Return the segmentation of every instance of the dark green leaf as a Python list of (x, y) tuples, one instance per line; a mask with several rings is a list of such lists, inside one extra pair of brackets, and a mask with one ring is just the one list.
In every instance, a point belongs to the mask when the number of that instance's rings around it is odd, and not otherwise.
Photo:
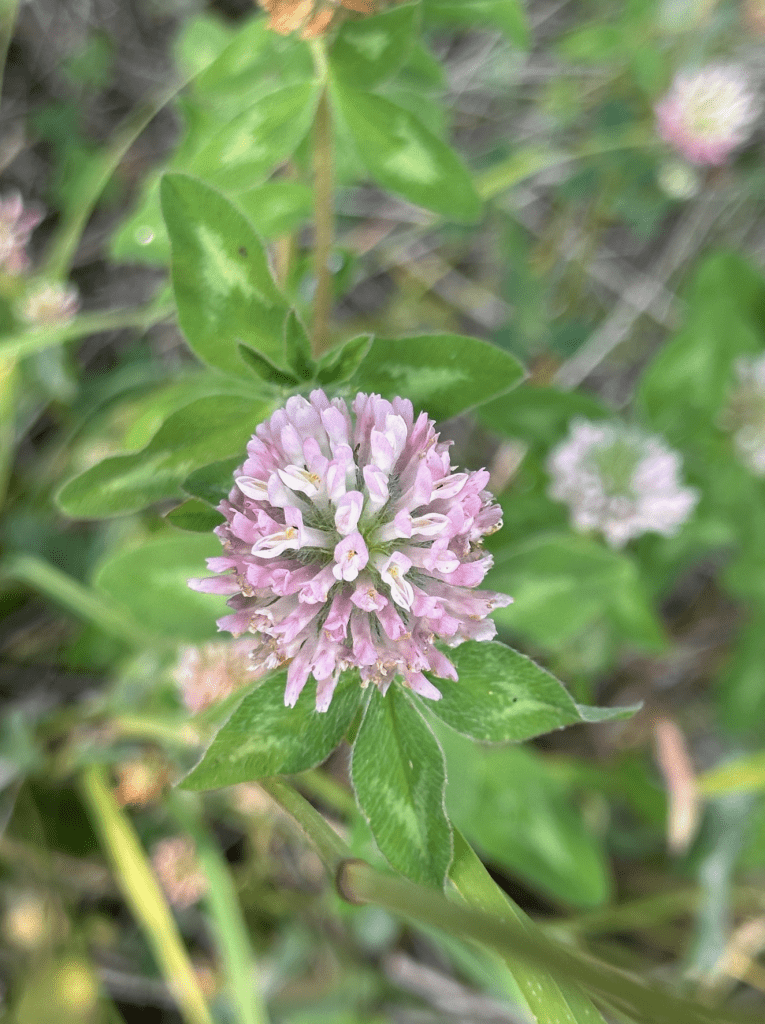
[(227, 497), (234, 485), (234, 471), (244, 462), (245, 454), (244, 448), (241, 454), (203, 466), (187, 477), (181, 484), (183, 491), (216, 507), (221, 500)]
[(179, 174), (163, 176), (161, 188), (162, 209), (172, 245), (172, 275), (181, 326), (192, 348), (207, 363), (236, 376), (250, 376), (239, 355), (236, 344), (242, 342), (258, 350), (278, 365), (284, 362), (283, 321), (288, 309), (287, 302), (274, 283), (261, 242), (246, 218), (216, 190), (195, 179)]
[(686, 325), (676, 338), (662, 348), (643, 376), (638, 396), (654, 427), (666, 434), (677, 443), (683, 443), (693, 436), (708, 436), (714, 429), (727, 391), (731, 383), (733, 362), (741, 355), (761, 353), (763, 345), (762, 325), (765, 314), (765, 283), (759, 270), (749, 261), (734, 253), (719, 252), (703, 260), (685, 294), (688, 312)]
[(315, 365), (312, 355), (310, 341), (306, 329), (295, 311), (291, 310), (286, 317), (284, 328), (284, 337), (287, 362), (302, 380), (312, 380), (315, 373)]
[(234, 192), (246, 189), (272, 172), (273, 168), (291, 155), (307, 133), (313, 120), (318, 97), (317, 83), (305, 83), (280, 89), (259, 99), (246, 110), (218, 131), (190, 162), (188, 168), (191, 173), (210, 181), (220, 188)]
[(424, 9), (426, 23), (465, 25), (482, 30), (489, 26), (495, 26), (503, 32), (509, 40), (521, 48), (528, 48), (530, 41), (530, 30), (523, 0), (425, 0)]
[(406, 60), (413, 36), (418, 4), (402, 4), (371, 17), (356, 21), (347, 21), (342, 27), (330, 51), (330, 65), (334, 73), (356, 88), (372, 88), (394, 76)]
[(622, 552), (613, 551), (589, 538), (566, 533), (541, 536), (513, 549), (504, 548), (498, 552), (487, 582), (493, 589), (512, 593), (516, 603), (495, 613), (497, 622), (549, 650), (574, 638), (587, 627), (599, 621), (606, 621), (616, 626), (623, 637), (634, 646), (656, 651), (663, 650), (666, 641), (634, 561)]
[(192, 591), (187, 584), (188, 578), (206, 575), (206, 558), (221, 554), (221, 544), (216, 536), (169, 531), (168, 535), (148, 539), (140, 545), (117, 551), (102, 563), (94, 578), (96, 586), (130, 611), (134, 620), (153, 631), (180, 641), (197, 643), (212, 639), (217, 635), (216, 619), (228, 613), (224, 598)]
[(276, 775), (301, 772), (322, 762), (334, 749), (346, 733), (358, 708), (362, 693), (357, 672), (344, 673), (339, 682), (328, 711), (321, 714), (315, 710), (316, 682), (311, 678), (293, 709), (284, 705), (286, 671), (282, 670), (270, 676), (245, 698), (218, 733), (199, 763), (182, 782), (182, 789), (207, 790)]
[(493, 743), (518, 742), (580, 722), (615, 720), (630, 717), (639, 707), (591, 708), (579, 706), (557, 679), (525, 656), (498, 642), (482, 642), (468, 641), (447, 654), (457, 670), (460, 679), (456, 682), (433, 679), (443, 695), (439, 701), (428, 701), (425, 706), (435, 716), (455, 730), (476, 740)]
[(393, 684), (384, 698), (374, 687), (352, 751), (351, 775), (358, 802), (380, 850), (394, 868), (415, 881), (442, 887), (451, 861), (452, 853), (451, 828), (444, 809), (444, 794), (446, 779), (443, 753), (430, 728), (397, 684)]
[(206, 502), (196, 499), (190, 499), (170, 511), (164, 518), (174, 526), (185, 531), (201, 533), (209, 533), (225, 521), (224, 516), (209, 506)]
[(448, 766), (447, 807), (454, 823), (490, 862), (566, 904), (584, 907), (597, 906), (607, 899), (610, 887), (606, 861), (602, 846), (576, 806), (570, 786), (558, 779), (538, 753), (528, 746), (483, 748), (442, 728), (438, 734), (445, 751)]
[(246, 364), (251, 368), (258, 378), (269, 384), (284, 388), (292, 388), (298, 383), (298, 379), (291, 373), (282, 369), (274, 364), (264, 356), (248, 346), (240, 344), (238, 347), (240, 355)]
[(246, 444), (258, 424), (269, 414), (271, 406), (253, 399), (220, 395), (193, 402), (170, 416), (143, 450), (132, 454), (108, 458), (68, 482), (55, 497), (59, 507), (70, 516), (77, 518), (98, 518), (115, 516), (137, 511), (159, 500), (182, 497), (181, 484), (193, 470), (209, 463), (212, 458), (240, 453), (243, 462)]
[(468, 172), (451, 148), (437, 138), (411, 113), (379, 96), (361, 92), (336, 81), (333, 91), (338, 111), (352, 135), (360, 158), (373, 178), (383, 186), (417, 204), (442, 214), (455, 221), (472, 223), (480, 219), (482, 205)]
[(506, 352), (480, 339), (448, 334), (438, 334), (394, 339), (374, 338), (368, 353), (352, 378), (352, 384), (360, 390), (378, 392), (388, 399), (398, 395), (411, 399), (415, 406), (425, 410), (437, 420), (446, 419), (507, 392), (523, 378), (524, 372), (517, 360)]

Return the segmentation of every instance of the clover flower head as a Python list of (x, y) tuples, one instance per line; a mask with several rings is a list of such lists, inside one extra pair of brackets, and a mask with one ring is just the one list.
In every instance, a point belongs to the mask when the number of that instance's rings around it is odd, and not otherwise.
[(188, 908), (200, 900), (208, 890), (208, 882), (200, 867), (195, 846), (192, 840), (185, 836), (165, 838), (157, 843), (152, 850), (151, 861), (153, 869), (170, 903), (178, 909)]
[(761, 103), (743, 67), (724, 65), (709, 65), (693, 73), (684, 72), (677, 74), (668, 92), (655, 107), (658, 134), (689, 161), (699, 165), (719, 165), (725, 163), (736, 148), (746, 142), (759, 115)]
[(17, 275), (28, 269), (30, 263), (25, 249), (33, 231), (43, 218), (42, 210), (34, 206), (26, 207), (19, 192), (13, 192), (0, 199), (0, 267), (10, 274)]
[(187, 646), (180, 649), (178, 661), (172, 673), (180, 689), (184, 705), (193, 713), (198, 713), (212, 704), (225, 698), (247, 683), (257, 679), (257, 667), (249, 657), (254, 645), (252, 641), (246, 639), (229, 642), (213, 642), (200, 646)]
[(700, 496), (694, 489), (681, 486), (680, 478), (681, 458), (657, 437), (619, 423), (576, 420), (571, 424), (569, 436), (551, 452), (547, 466), (552, 482), (548, 492), (550, 497), (568, 504), (573, 527), (580, 532), (598, 531), (602, 533), (610, 546), (618, 548), (645, 532), (657, 532), (666, 536), (674, 535), (690, 515)]
[(734, 365), (735, 382), (729, 393), (727, 403), (721, 417), (721, 426), (733, 434), (733, 445), (740, 460), (755, 476), (765, 476), (765, 354), (757, 357), (740, 357)]
[(225, 553), (208, 561), (208, 568), (225, 575), (189, 581), (194, 590), (232, 595), (228, 603), (235, 611), (218, 622), (219, 628), (240, 636), (250, 631), (259, 638), (252, 658), (264, 671), (289, 662), (284, 703), (293, 707), (310, 675), (317, 681), (316, 708), (327, 710), (341, 671), (357, 667), (364, 687), (372, 682), (384, 693), (396, 676), (418, 694), (435, 699), (441, 695), (424, 674), (427, 670), (442, 678), (457, 679), (452, 662), (433, 645), (436, 638), (453, 647), (468, 639), (487, 640), (496, 634), (488, 613), (512, 600), (504, 595), (476, 589), (491, 565), (491, 557), (480, 549), (481, 538), (501, 527), (501, 512), (485, 488), (488, 472), (456, 472), (449, 461), (448, 444), (441, 442), (425, 412), (414, 418), (412, 403), (399, 397), (390, 402), (377, 395), (358, 394), (351, 406), (316, 389), (308, 399), (295, 396), (258, 427), (247, 448), (248, 458), (235, 475), (235, 487), (219, 507), (227, 522), (216, 529)]
[(260, 0), (260, 4), (269, 15), (269, 29), (285, 36), (299, 29), (301, 38), (308, 39), (325, 34), (331, 26), (340, 7), (359, 14), (369, 15), (374, 14), (377, 8), (377, 0)]
[(46, 326), (63, 325), (71, 321), (78, 311), (80, 306), (79, 292), (75, 287), (57, 282), (46, 282), (28, 291), (21, 304), (20, 309), (21, 317), (29, 324), (37, 326)]

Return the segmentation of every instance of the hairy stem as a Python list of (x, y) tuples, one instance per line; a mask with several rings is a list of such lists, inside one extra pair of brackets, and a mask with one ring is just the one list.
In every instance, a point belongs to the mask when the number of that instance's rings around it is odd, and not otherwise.
[(332, 302), (332, 278), (328, 263), (333, 243), (334, 229), (332, 140), (332, 120), (327, 84), (327, 60), (322, 44), (313, 39), (311, 46), (317, 73), (324, 83), (314, 119), (314, 197), (315, 243), (314, 255), (316, 279), (312, 339), (313, 354), (318, 357), (329, 347), (328, 329)]

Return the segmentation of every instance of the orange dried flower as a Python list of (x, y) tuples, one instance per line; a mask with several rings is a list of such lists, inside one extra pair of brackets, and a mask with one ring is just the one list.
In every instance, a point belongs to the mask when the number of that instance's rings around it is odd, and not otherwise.
[(299, 30), (302, 39), (314, 38), (327, 32), (339, 7), (360, 14), (368, 16), (375, 13), (378, 8), (378, 0), (260, 0), (260, 4), (270, 16), (269, 28), (278, 33), (286, 35)]

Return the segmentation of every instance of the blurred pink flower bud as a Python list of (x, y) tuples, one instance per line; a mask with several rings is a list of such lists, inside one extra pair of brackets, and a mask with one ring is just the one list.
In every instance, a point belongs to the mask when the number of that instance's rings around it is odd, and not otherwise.
[(29, 263), (26, 248), (33, 230), (43, 219), (43, 212), (36, 206), (25, 207), (21, 196), (17, 191), (0, 200), (0, 267), (8, 273), (16, 275), (28, 269)]
[(37, 326), (53, 326), (66, 324), (71, 321), (79, 310), (80, 302), (78, 290), (74, 287), (55, 282), (49, 282), (37, 286), (27, 292), (20, 306), (21, 317), (28, 323)]
[(572, 524), (578, 532), (596, 531), (602, 533), (611, 547), (621, 548), (631, 539), (647, 532), (657, 532), (666, 536), (674, 535), (690, 515), (699, 499), (698, 491), (681, 485), (680, 476), (681, 461), (679, 455), (668, 448), (660, 438), (620, 423), (577, 420), (571, 424), (569, 436), (551, 452), (547, 465), (552, 480), (548, 495), (569, 505)]
[(184, 835), (164, 839), (157, 843), (152, 850), (151, 860), (154, 871), (170, 903), (179, 909), (184, 909), (199, 901), (208, 891), (208, 882), (200, 867), (195, 846), (192, 840)]
[(244, 685), (258, 678), (257, 666), (249, 659), (255, 643), (252, 639), (230, 642), (213, 642), (200, 646), (187, 646), (182, 648), (173, 674), (179, 686), (184, 704), (193, 713), (197, 713), (228, 696)]
[(747, 141), (760, 111), (760, 101), (743, 68), (724, 65), (710, 65), (694, 73), (677, 73), (670, 89), (655, 107), (658, 135), (690, 162), (701, 165), (719, 165), (725, 163), (735, 149)]
[(208, 560), (208, 567), (222, 576), (189, 581), (196, 590), (229, 594), (233, 613), (219, 621), (219, 628), (240, 635), (250, 632), (259, 636), (253, 658), (263, 672), (289, 661), (285, 703), (293, 707), (311, 674), (317, 681), (316, 708), (326, 712), (341, 671), (358, 667), (364, 686), (372, 682), (384, 692), (396, 676), (414, 691), (436, 700), (441, 695), (422, 673), (457, 679), (452, 663), (433, 646), (436, 638), (453, 647), (468, 639), (489, 640), (496, 633), (489, 612), (512, 601), (505, 595), (476, 590), (492, 563), (480, 549), (481, 538), (501, 527), (501, 511), (485, 488), (488, 472), (457, 473), (425, 412), (415, 419), (411, 402), (397, 397), (391, 403), (377, 395), (358, 394), (350, 407), (340, 398), (330, 401), (321, 389), (306, 398), (294, 396), (257, 429), (228, 500), (219, 506), (228, 521), (216, 530), (224, 545), (224, 555)]

